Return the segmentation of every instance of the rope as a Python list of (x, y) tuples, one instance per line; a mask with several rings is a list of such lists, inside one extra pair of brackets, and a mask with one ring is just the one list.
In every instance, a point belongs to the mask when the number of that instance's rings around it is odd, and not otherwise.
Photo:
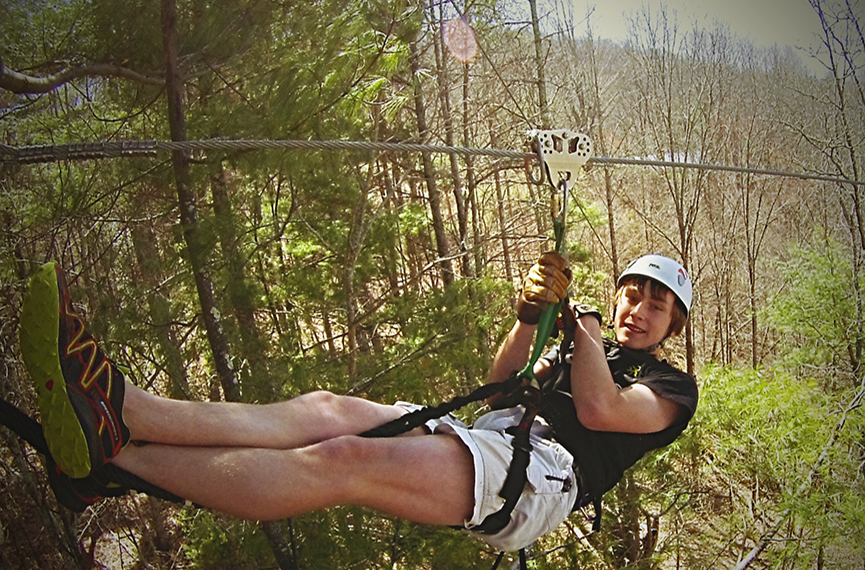
[[(485, 156), (504, 159), (537, 160), (536, 153), (508, 150), (436, 145), (423, 143), (323, 140), (243, 140), (211, 139), (196, 141), (133, 141), (82, 143), (63, 145), (38, 145), (17, 147), (0, 144), (0, 165), (11, 164), (29, 164), (55, 162), (67, 160), (86, 160), (128, 157), (155, 157), (159, 151), (173, 151), (188, 152), (214, 150), (229, 151), (278, 150), (308, 149), (321, 150), (399, 152), (443, 153), (465, 156)], [(746, 167), (631, 158), (593, 157), (586, 162), (588, 166), (606, 165), (666, 167), (713, 171), (721, 171), (859, 185), (865, 185), (865, 181), (855, 180), (835, 176)]]

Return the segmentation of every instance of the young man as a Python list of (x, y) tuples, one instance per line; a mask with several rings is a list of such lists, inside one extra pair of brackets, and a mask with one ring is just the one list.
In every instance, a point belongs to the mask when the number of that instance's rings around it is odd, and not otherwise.
[[(61, 269), (48, 263), (34, 277), (23, 302), (20, 333), (22, 357), (37, 390), (46, 440), (57, 467), (79, 485), (96, 478), (109, 462), (159, 487), (203, 506), (248, 519), (280, 519), (343, 504), (361, 505), (419, 523), (477, 528), (489, 515), (500, 510), (504, 500), (499, 496), (511, 461), (513, 437), (505, 431), (521, 419), (520, 407), (491, 410), (470, 428), (449, 415), (433, 421), (398, 438), (364, 438), (357, 435), (416, 409), (410, 404), (385, 405), (353, 397), (316, 391), (285, 402), (263, 405), (177, 401), (155, 396), (126, 381), (117, 366), (104, 355), (73, 310)], [(680, 331), (690, 305), (691, 287), (683, 268), (668, 258), (648, 255), (632, 264), (619, 280), (614, 326), (619, 351), (634, 351), (643, 369), (637, 380), (609, 367), (598, 313), (577, 311), (571, 344), (559, 356), (540, 360), (534, 370), (545, 379), (542, 415), (532, 426), (532, 448), (525, 487), (507, 525), (494, 533), (476, 533), (496, 549), (511, 551), (521, 549), (560, 524), (589, 494), (598, 498), (647, 450), (672, 441), (684, 428), (696, 408), (696, 385), (690, 377), (653, 358), (663, 340)], [(560, 255), (548, 252), (530, 271), (518, 304), (518, 320), (499, 349), (491, 368), (490, 382), (501, 382), (527, 364), (541, 310), (565, 297), (571, 274)]]

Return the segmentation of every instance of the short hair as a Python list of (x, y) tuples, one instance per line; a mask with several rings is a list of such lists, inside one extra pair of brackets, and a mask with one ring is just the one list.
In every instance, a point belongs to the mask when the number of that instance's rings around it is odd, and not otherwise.
[[(636, 286), (641, 292), (646, 284), (649, 283), (649, 294), (653, 299), (664, 300), (668, 291), (672, 293), (671, 289), (662, 283), (650, 277), (639, 275), (628, 275), (623, 278), (620, 283), (615, 295), (614, 307), (617, 307), (620, 300), (623, 289), (629, 286)], [(665, 338), (680, 334), (684, 328), (688, 318), (687, 311), (682, 301), (673, 293), (675, 302), (672, 308), (672, 315), (670, 327), (666, 334)]]

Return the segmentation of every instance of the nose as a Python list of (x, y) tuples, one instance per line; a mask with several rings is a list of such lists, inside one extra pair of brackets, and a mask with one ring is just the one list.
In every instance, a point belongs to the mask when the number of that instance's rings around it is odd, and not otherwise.
[(637, 318), (644, 319), (648, 304), (647, 301), (644, 300), (637, 303), (633, 308), (631, 312), (633, 316)]

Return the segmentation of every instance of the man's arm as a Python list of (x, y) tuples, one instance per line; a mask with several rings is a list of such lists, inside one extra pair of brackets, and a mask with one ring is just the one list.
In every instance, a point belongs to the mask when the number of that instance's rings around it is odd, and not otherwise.
[[(535, 333), (538, 325), (528, 325), (518, 320), (506, 338), (500, 346), (492, 364), (488, 379), (489, 383), (506, 381), (514, 372), (521, 371), (528, 361), (535, 338)], [(537, 379), (541, 381), (546, 377), (551, 367), (545, 359), (541, 358), (535, 363), (533, 370)], [(503, 395), (499, 394), (488, 399), (486, 403), (491, 406)]]
[(585, 427), (592, 430), (631, 433), (651, 433), (660, 431), (672, 425), (680, 413), (679, 405), (658, 395), (644, 384), (637, 384), (621, 389), (617, 389), (608, 366), (599, 324), (596, 318), (588, 316), (577, 319), (571, 370), (571, 387), (578, 418)]
[(533, 343), (537, 325), (524, 323), (518, 319), (500, 346), (492, 363), (488, 382), (502, 382), (509, 378), (513, 372), (521, 370), (528, 361)]

